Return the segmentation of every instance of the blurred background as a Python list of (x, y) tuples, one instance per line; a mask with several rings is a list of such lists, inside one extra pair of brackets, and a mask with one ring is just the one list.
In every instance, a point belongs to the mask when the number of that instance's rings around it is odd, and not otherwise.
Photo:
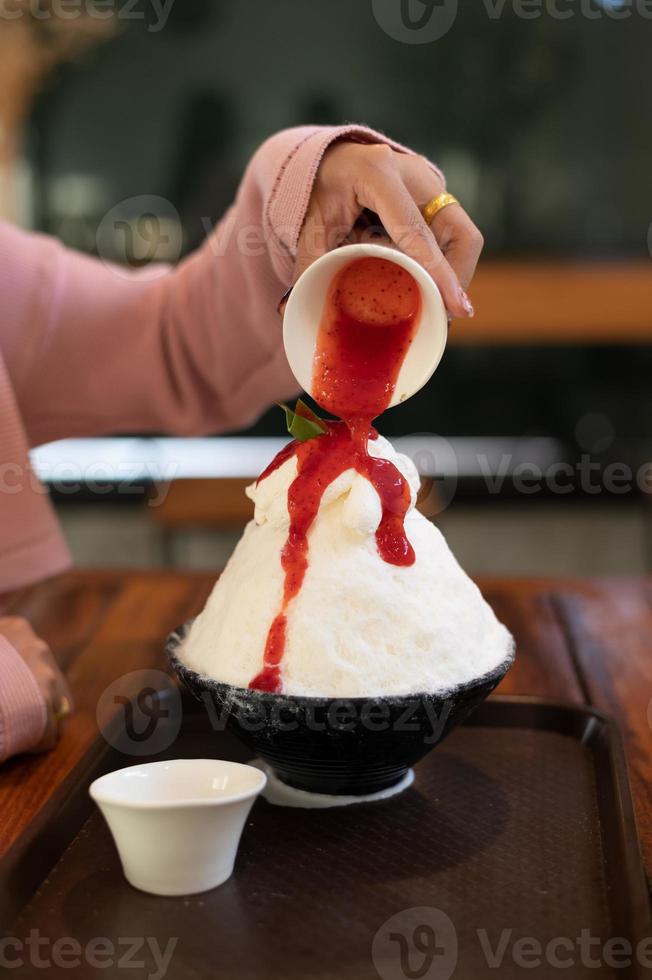
[[(564, 0), (535, 2), (428, 0), (274, 0), (175, 0), (14, 2), (15, 17), (0, 16), (0, 216), (57, 236), (72, 247), (131, 264), (178, 257), (198, 245), (229, 205), (249, 155), (274, 130), (303, 123), (365, 122), (435, 159), (486, 237), (486, 251), (471, 291), (477, 314), (473, 322), (453, 325), (446, 358), (425, 391), (383, 417), (380, 429), (412, 454), (425, 477), (421, 506), (441, 527), (462, 564), (472, 572), (567, 574), (637, 573), (652, 568), (652, 135), (652, 10), (641, 0)], [(282, 414), (274, 408), (249, 431), (200, 440), (130, 437), (57, 443), (34, 451), (35, 467), (50, 487), (76, 559), (80, 565), (220, 567), (250, 514), (242, 490), (285, 439)]]

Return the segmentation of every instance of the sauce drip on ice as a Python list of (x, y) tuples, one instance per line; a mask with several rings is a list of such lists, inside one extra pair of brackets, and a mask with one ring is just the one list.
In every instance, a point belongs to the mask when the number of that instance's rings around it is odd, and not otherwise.
[(294, 441), (284, 448), (260, 476), (259, 483), (294, 455), (297, 460), (297, 475), (288, 490), (289, 532), (281, 557), (285, 580), (281, 609), (269, 627), (262, 670), (250, 683), (249, 687), (278, 694), (282, 689), (281, 666), (285, 645), (288, 605), (300, 589), (308, 566), (308, 532), (316, 517), (324, 490), (344, 471), (352, 468), (369, 480), (377, 492), (382, 506), (382, 517), (376, 532), (377, 549), (385, 562), (401, 566), (412, 565), (416, 557), (404, 530), (404, 519), (410, 504), (410, 487), (401, 473), (390, 461), (369, 456), (366, 442), (378, 436), (370, 423), (389, 406), (400, 370), (416, 330), (420, 308), (420, 293), (414, 278), (403, 268), (385, 259), (361, 258), (344, 267), (333, 279), (327, 297), (318, 333), (311, 392), (320, 406), (343, 420), (327, 423), (328, 433), (302, 442)]

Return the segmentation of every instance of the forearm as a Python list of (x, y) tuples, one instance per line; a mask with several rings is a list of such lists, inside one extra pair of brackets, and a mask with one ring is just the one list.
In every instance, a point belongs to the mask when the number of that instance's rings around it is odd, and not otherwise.
[(283, 352), (277, 302), (292, 279), (297, 241), (320, 160), (333, 139), (345, 138), (376, 143), (386, 138), (363, 127), (305, 127), (277, 134), (264, 144), (249, 163), (235, 203), (204, 246), (177, 267), (152, 280), (150, 270), (134, 273), (70, 251), (50, 239), (0, 225), (0, 283), (6, 315), (0, 327), (0, 341), (31, 445), (67, 436), (132, 431), (166, 431), (183, 434), (217, 431), (249, 424), (271, 401), (289, 396), (296, 388)]
[[(229, 253), (215, 255), (218, 233), (184, 262), (154, 279), (69, 251), (52, 240), (10, 229), (0, 239), (0, 265), (9, 251), (8, 263), (21, 262), (17, 277), (8, 282), (3, 301), (2, 344), (20, 414), (31, 445), (69, 436), (132, 431), (168, 431), (180, 434), (213, 431), (242, 424), (265, 406), (264, 398), (274, 385), (283, 386), (283, 361), (279, 354), (280, 339), (278, 319), (271, 299), (281, 287), (277, 282), (268, 289), (270, 312), (259, 284), (256, 296), (248, 297), (240, 262)], [(267, 368), (267, 375), (252, 388), (252, 404), (232, 404), (232, 394)], [(12, 320), (17, 278), (22, 299)], [(28, 304), (22, 301), (25, 292), (32, 298)]]

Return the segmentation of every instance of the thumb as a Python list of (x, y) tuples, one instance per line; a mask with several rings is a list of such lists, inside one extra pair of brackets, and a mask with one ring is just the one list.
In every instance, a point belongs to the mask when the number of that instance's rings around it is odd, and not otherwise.
[(294, 273), (294, 283), (303, 272), (318, 258), (337, 247), (345, 241), (351, 232), (355, 219), (351, 220), (345, 216), (336, 214), (327, 218), (320, 206), (313, 206), (308, 211), (298, 240)]
[(314, 261), (329, 250), (328, 231), (324, 224), (317, 215), (309, 213), (304, 221), (297, 245), (293, 282), (295, 282)]
[(329, 250), (329, 235), (328, 230), (322, 222), (317, 219), (315, 215), (309, 213), (304, 221), (297, 245), (294, 270), (291, 284), (279, 301), (277, 308), (278, 313), (283, 317), (289, 296), (295, 284), (305, 270), (318, 258)]
[(309, 213), (304, 221), (297, 244), (294, 269), (291, 284), (279, 301), (277, 308), (278, 313), (283, 316), (285, 311), (285, 307), (294, 285), (306, 269), (317, 259), (329, 250), (329, 231), (323, 223), (313, 214)]

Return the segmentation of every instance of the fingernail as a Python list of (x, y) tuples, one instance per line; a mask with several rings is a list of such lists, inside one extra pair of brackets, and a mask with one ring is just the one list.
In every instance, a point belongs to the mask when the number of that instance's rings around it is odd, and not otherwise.
[(474, 317), (474, 309), (472, 304), (468, 296), (464, 290), (459, 286), (459, 296), (462, 304), (466, 312), (469, 317)]
[(293, 286), (291, 285), (282, 296), (278, 303), (277, 307), (277, 311), (280, 315), (283, 308), (285, 304), (286, 304), (291, 292), (292, 292)]

